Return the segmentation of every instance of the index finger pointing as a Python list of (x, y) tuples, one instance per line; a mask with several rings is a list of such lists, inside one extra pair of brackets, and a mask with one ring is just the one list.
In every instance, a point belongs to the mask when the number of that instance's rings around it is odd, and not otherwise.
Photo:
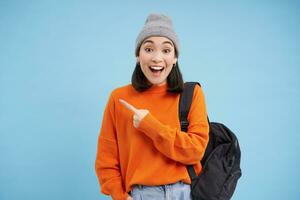
[(137, 109), (133, 106), (125, 101), (126, 100), (120, 99), (119, 98), (120, 103), (124, 105), (125, 107), (135, 113), (136, 113), (138, 109)]

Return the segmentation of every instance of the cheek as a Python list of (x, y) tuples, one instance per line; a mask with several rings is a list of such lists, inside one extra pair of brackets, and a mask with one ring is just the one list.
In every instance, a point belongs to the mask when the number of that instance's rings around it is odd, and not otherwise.
[(141, 71), (146, 75), (148, 72), (147, 73), (148, 69), (147, 65), (145, 65), (145, 64), (141, 62), (140, 65)]
[(167, 69), (166, 71), (168, 75), (171, 71), (172, 71), (173, 67), (172, 63)]
[(140, 66), (143, 72), (146, 70), (147, 66), (147, 61), (145, 59), (141, 59), (140, 57), (139, 63), (140, 61)]
[(144, 53), (145, 52), (140, 52), (139, 59), (141, 64), (142, 63), (146, 63), (150, 60), (150, 56)]
[(172, 67), (174, 63), (175, 65), (176, 62), (176, 58), (175, 60), (172, 56), (172, 58), (169, 58), (167, 61), (167, 65), (170, 67)]

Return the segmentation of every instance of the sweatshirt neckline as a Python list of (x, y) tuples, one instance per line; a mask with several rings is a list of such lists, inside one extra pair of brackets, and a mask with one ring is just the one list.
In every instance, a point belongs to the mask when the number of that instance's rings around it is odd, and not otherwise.
[(168, 84), (166, 82), (165, 84), (157, 86), (158, 85), (153, 85), (148, 89), (144, 92), (148, 93), (158, 93), (167, 92), (168, 88)]

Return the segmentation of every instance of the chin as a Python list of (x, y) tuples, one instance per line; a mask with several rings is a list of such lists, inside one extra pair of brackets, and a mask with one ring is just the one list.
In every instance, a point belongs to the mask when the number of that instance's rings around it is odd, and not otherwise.
[(166, 79), (168, 78), (166, 77), (167, 78), (162, 77), (154, 78), (150, 76), (146, 76), (146, 77), (151, 84), (154, 85), (160, 85), (165, 83), (168, 81)]

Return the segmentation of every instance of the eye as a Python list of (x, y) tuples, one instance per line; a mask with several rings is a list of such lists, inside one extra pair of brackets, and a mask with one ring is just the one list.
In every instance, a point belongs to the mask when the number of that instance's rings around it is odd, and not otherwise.
[(149, 52), (153, 51), (151, 48), (147, 47), (143, 49), (147, 52)]
[(163, 53), (170, 53), (171, 51), (171, 49), (165, 49), (164, 48)]

